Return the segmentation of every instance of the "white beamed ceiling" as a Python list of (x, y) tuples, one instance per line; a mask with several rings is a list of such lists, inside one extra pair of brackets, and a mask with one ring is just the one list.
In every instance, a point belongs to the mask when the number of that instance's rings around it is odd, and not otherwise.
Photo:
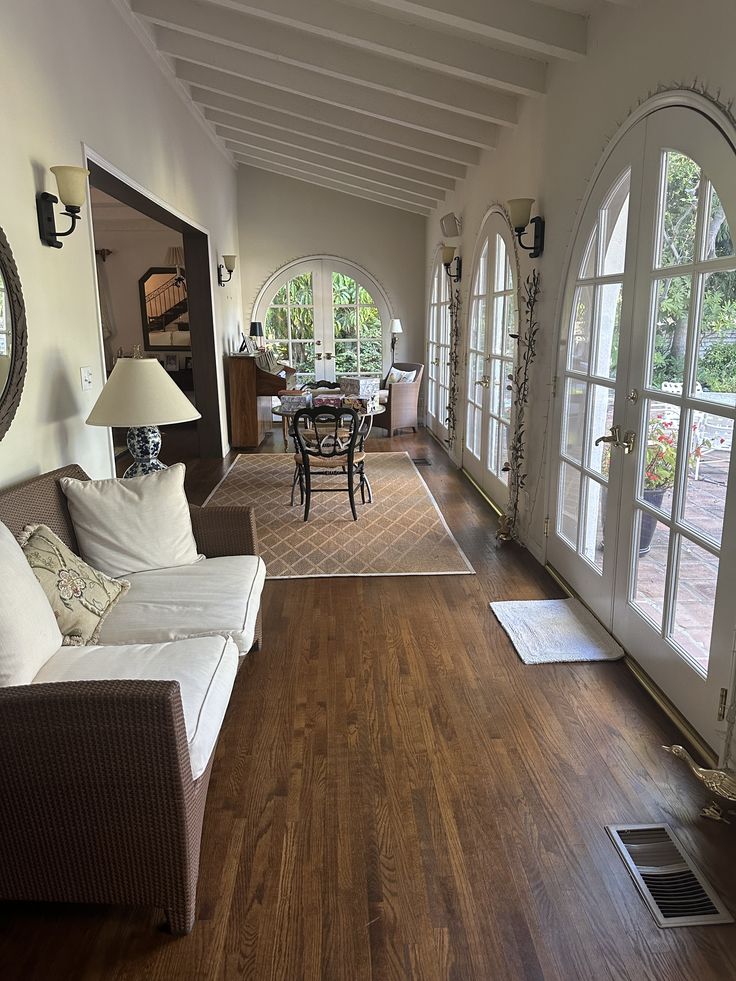
[(479, 159), (481, 150), (494, 147), (502, 128), (516, 126), (520, 101), (545, 93), (548, 62), (585, 57), (588, 16), (603, 3), (630, 3), (634, 0), (435, 0), (125, 0), (167, 64), (233, 161), (427, 215)]

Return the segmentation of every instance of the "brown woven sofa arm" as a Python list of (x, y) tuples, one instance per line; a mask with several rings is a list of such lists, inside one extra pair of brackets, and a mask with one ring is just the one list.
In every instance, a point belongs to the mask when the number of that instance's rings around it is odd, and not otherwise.
[(206, 508), (190, 505), (190, 511), (194, 536), (200, 551), (208, 558), (235, 555), (258, 555), (258, 548), (254, 508), (242, 506), (231, 506)]
[(41, 684), (0, 689), (0, 866), (0, 899), (133, 904), (164, 908), (174, 932), (188, 932), (193, 924), (200, 838), (209, 771), (193, 782), (178, 682), (119, 680)]

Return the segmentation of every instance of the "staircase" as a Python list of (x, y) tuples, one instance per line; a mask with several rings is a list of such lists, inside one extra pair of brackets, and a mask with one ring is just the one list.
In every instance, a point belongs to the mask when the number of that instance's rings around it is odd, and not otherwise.
[(145, 295), (147, 319), (149, 330), (163, 330), (169, 324), (175, 321), (188, 312), (188, 301), (186, 280), (179, 275), (175, 275), (165, 283)]

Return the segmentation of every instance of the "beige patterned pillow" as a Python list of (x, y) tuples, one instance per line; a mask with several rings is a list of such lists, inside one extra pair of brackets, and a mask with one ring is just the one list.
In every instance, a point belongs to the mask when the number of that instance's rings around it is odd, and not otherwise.
[(19, 543), (55, 614), (65, 646), (78, 646), (97, 643), (101, 626), (106, 616), (130, 586), (130, 582), (112, 579), (91, 567), (75, 554), (45, 525), (32, 525), (26, 527), (19, 539)]

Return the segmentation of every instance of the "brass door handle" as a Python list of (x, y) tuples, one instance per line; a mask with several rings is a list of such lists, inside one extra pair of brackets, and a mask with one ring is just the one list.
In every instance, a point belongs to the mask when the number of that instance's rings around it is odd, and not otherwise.
[(621, 427), (616, 425), (615, 425), (610, 428), (610, 436), (601, 436), (596, 439), (594, 444), (596, 447), (603, 443), (607, 443), (616, 446), (621, 446)]
[(479, 385), (485, 388), (490, 388), (490, 376), (485, 375), (474, 383), (477, 385)]
[(315, 353), (315, 359), (318, 360), (322, 360), (323, 356), (322, 353)]
[(326, 352), (324, 356), (326, 360), (332, 360), (333, 358), (333, 353), (331, 352)]
[(435, 366), (439, 366), (440, 362), (440, 360), (439, 359), (435, 359), (430, 363)]
[(623, 448), (625, 454), (629, 454), (633, 452), (636, 444), (636, 432), (629, 430), (625, 434), (620, 444)]

